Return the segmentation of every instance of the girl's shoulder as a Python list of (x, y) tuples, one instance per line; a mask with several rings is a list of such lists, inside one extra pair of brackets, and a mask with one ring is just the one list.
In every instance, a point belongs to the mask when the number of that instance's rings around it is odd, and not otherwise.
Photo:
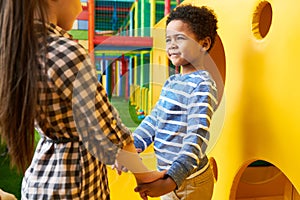
[(70, 38), (59, 35), (53, 34), (49, 34), (47, 40), (47, 52), (56, 56), (57, 56), (58, 59), (63, 59), (66, 57), (67, 57), (72, 60), (80, 57), (88, 57), (88, 53), (87, 51), (82, 45)]
[(49, 23), (51, 24), (46, 24), (46, 26), (48, 30), (48, 36), (47, 40), (48, 46), (49, 47), (54, 50), (54, 49), (63, 50), (66, 52), (76, 52), (80, 54), (87, 54), (87, 52), (85, 48), (76, 41), (74, 41), (72, 35), (71, 35), (66, 31), (60, 27), (56, 25)]

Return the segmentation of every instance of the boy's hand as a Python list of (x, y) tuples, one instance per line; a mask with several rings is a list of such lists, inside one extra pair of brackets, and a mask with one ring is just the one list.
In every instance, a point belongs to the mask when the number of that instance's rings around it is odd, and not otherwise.
[(166, 177), (168, 178), (160, 179), (150, 183), (140, 184), (134, 189), (135, 192), (139, 192), (142, 199), (147, 200), (147, 196), (154, 197), (158, 197), (168, 193), (176, 189), (176, 184), (172, 178), (170, 177)]

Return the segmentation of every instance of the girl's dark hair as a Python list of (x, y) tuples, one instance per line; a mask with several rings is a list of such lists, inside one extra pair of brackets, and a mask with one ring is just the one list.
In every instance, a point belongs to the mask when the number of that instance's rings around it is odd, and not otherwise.
[[(38, 89), (37, 82), (40, 75), (39, 65), (40, 61), (38, 59), (41, 55), (41, 42), (45, 41), (46, 33), (46, 29), (44, 24), (45, 20), (46, 6), (45, 0), (0, 0), (0, 7), (0, 78), (0, 131), (1, 137), (7, 145), (11, 159), (11, 163), (24, 173), (31, 160), (34, 149), (34, 122), (36, 111)], [(35, 21), (37, 15), (40, 21), (38, 30)]]
[(204, 6), (200, 7), (195, 6), (187, 4), (188, 5), (181, 5), (175, 8), (169, 15), (166, 22), (167, 26), (171, 21), (176, 20), (180, 20), (188, 24), (191, 29), (191, 30), (196, 36), (198, 40), (204, 39), (206, 37), (210, 37), (211, 39), (211, 46), (209, 50), (213, 47), (217, 33), (217, 18), (213, 10), (210, 9)]

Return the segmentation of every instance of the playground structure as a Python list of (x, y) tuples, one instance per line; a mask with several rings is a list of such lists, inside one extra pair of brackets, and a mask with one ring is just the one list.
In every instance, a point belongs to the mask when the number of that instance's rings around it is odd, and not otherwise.
[[(220, 103), (226, 107), (224, 121), (219, 121), (222, 125), (221, 135), (213, 149), (208, 153), (215, 173), (215, 188), (212, 200), (299, 200), (300, 182), (300, 162), (298, 158), (300, 152), (299, 143), (299, 119), (300, 107), (298, 103), (300, 99), (300, 92), (298, 88), (300, 72), (298, 54), (300, 27), (298, 8), (300, 4), (297, 0), (279, 1), (271, 0), (267, 1), (255, 0), (246, 1), (222, 0), (211, 1), (207, 0), (187, 0), (180, 3), (189, 3), (200, 6), (205, 5), (215, 10), (219, 20), (219, 26), (217, 42), (210, 55), (213, 61), (212, 65), (216, 65), (220, 73), (213, 73), (216, 77), (220, 93)], [(123, 95), (128, 98), (147, 114), (159, 96), (161, 85), (170, 74), (169, 65), (164, 48), (164, 38), (165, 18), (156, 19), (151, 15), (156, 1), (131, 1), (131, 7), (127, 8), (130, 20), (135, 18), (134, 23), (123, 22), (128, 26), (121, 25), (121, 32), (129, 34), (115, 36), (116, 31), (86, 30), (86, 39), (82, 43), (93, 52), (95, 63), (99, 72), (99, 77), (110, 95)], [(138, 194), (134, 193), (133, 189), (136, 184), (132, 174), (124, 174), (120, 176), (108, 168), (112, 199), (139, 199)], [(80, 18), (91, 21), (98, 14), (89, 12), (101, 10), (96, 0), (95, 8), (89, 2)], [(152, 28), (144, 35), (139, 30), (148, 26)], [(148, 16), (141, 16), (141, 11), (150, 11)], [(152, 19), (149, 23), (144, 21), (145, 26), (142, 26), (142, 19)], [(172, 9), (179, 2), (171, 1)], [(145, 155), (151, 155), (152, 149), (149, 149)], [(79, 32), (73, 31), (74, 37)], [(84, 38), (79, 33), (77, 38)]]
[(83, 8), (83, 12), (79, 15), (71, 33), (85, 48), (89, 50), (94, 61), (99, 75), (99, 79), (105, 87), (109, 97), (116, 96), (120, 96), (130, 100), (131, 104), (135, 105), (137, 109), (144, 114), (148, 114), (152, 106), (152, 93), (150, 81), (152, 76), (150, 68), (151, 67), (153, 40), (151, 36), (152, 32), (151, 28), (168, 12), (181, 2), (172, 0), (167, 5), (164, 0), (157, 1), (153, 0), (149, 1), (144, 0), (140, 1), (130, 0), (124, 0), (92, 1), (82, 0)]

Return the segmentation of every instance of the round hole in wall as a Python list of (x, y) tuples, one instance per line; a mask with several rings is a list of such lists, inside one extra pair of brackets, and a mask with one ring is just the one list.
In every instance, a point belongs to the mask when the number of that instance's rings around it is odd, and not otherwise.
[(234, 200), (247, 199), (251, 200), (258, 199), (282, 199), (293, 196), (296, 199), (300, 198), (299, 194), (293, 184), (285, 174), (277, 167), (271, 163), (267, 161), (263, 160), (255, 160), (253, 161), (247, 162), (241, 167), (234, 180), (231, 189), (230, 200)]
[(266, 1), (263, 1), (259, 3), (254, 13), (252, 21), (252, 31), (254, 35), (257, 39), (261, 39), (265, 38), (268, 33), (269, 32), (272, 21), (272, 7), (270, 3)]

